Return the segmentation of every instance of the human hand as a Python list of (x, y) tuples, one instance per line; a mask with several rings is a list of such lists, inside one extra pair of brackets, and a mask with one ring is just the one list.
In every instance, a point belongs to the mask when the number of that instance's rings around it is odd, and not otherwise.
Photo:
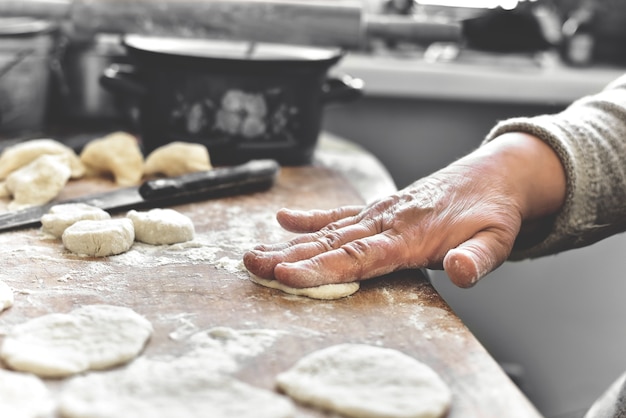
[(447, 170), (421, 180), (389, 197), (365, 207), (346, 207), (325, 211), (294, 211), (283, 209), (277, 213), (277, 220), (286, 230), (306, 234), (284, 244), (259, 246), (244, 256), (244, 263), (251, 272), (265, 278), (274, 278), (292, 287), (305, 287), (367, 279), (401, 269), (426, 267), (439, 269), (443, 266), (453, 282), (462, 287), (471, 286), (482, 276), (500, 264), (507, 258), (521, 224), (521, 217), (513, 202), (486, 179), (475, 182), (473, 177), (478, 173), (460, 169)]
[[(536, 151), (545, 156), (547, 146), (535, 138), (530, 147), (523, 145), (524, 136), (485, 147), (470, 155), (388, 197), (364, 207), (346, 207), (323, 211), (295, 211), (284, 209), (277, 212), (277, 219), (282, 227), (290, 231), (305, 234), (286, 243), (258, 246), (244, 255), (244, 264), (252, 273), (264, 278), (277, 280), (293, 287), (306, 287), (367, 279), (402, 269), (419, 268), (444, 269), (455, 284), (461, 287), (470, 287), (508, 258), (523, 221), (554, 212), (564, 200), (564, 178), (554, 177), (554, 170), (562, 169), (560, 163), (545, 165), (545, 161), (537, 159)], [(547, 183), (539, 167), (549, 169), (548, 178), (559, 180), (556, 185)], [(562, 188), (562, 194), (553, 192)]]

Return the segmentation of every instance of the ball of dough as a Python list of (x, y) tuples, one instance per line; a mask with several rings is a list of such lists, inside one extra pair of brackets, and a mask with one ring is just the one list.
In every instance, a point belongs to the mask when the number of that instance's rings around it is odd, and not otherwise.
[(12, 306), (14, 302), (14, 296), (12, 291), (10, 287), (4, 282), (0, 280), (0, 312)]
[(362, 344), (340, 344), (314, 352), (299, 360), (293, 368), (277, 376), (278, 386), (290, 396), (298, 401), (340, 414), (347, 417), (385, 418), (389, 417), (406, 418), (437, 418), (443, 416), (451, 405), (452, 397), (450, 389), (432, 369), (423, 363), (397, 350)]
[(195, 234), (194, 225), (190, 218), (172, 209), (153, 209), (146, 212), (140, 212), (132, 210), (127, 213), (127, 217), (133, 222), (136, 240), (145, 243), (155, 245), (175, 244), (192, 240)]
[(201, 144), (181, 142), (172, 142), (172, 143), (159, 147), (149, 154), (145, 161), (144, 172), (145, 175), (151, 175), (162, 174), (166, 176), (178, 176), (189, 173), (209, 170), (212, 168), (208, 151), (206, 147)]
[(21, 373), (0, 369), (0, 417), (14, 417), (27, 418), (48, 417), (52, 416), (56, 403), (54, 398), (51, 392), (40, 378), (31, 374)]
[(75, 223), (66, 229), (62, 235), (62, 241), (66, 249), (76, 254), (98, 257), (104, 257), (123, 253), (129, 250), (134, 242), (135, 236), (133, 222), (127, 218), (119, 219), (95, 220), (82, 220)]
[(11, 193), (10, 192), (7, 188), (6, 183), (7, 182), (4, 181), (0, 182), (0, 198), (9, 198), (11, 197)]
[(138, 355), (153, 332), (152, 324), (146, 319), (129, 308), (109, 305), (88, 305), (66, 314), (54, 313), (35, 318), (13, 327), (5, 337), (0, 351), (0, 355), (7, 365), (16, 370), (33, 373), (42, 377), (63, 377), (89, 370), (99, 370), (126, 363)]
[(52, 139), (35, 139), (16, 144), (5, 149), (0, 156), (0, 179), (4, 179), (12, 172), (28, 164), (43, 155), (63, 155), (67, 156), (72, 178), (79, 178), (83, 176), (85, 172), (85, 168), (77, 155), (72, 149), (57, 141)]
[(67, 161), (67, 156), (61, 155), (42, 155), (27, 165), (11, 173), (7, 178), (5, 184), (8, 191), (14, 197), (8, 208), (12, 209), (18, 209), (35, 205), (41, 205), (47, 203), (57, 196), (64, 187), (71, 176), (71, 170)]
[(355, 282), (334, 284), (327, 284), (313, 287), (299, 288), (290, 287), (274, 279), (265, 279), (248, 272), (250, 278), (253, 282), (266, 287), (276, 289), (292, 295), (309, 297), (313, 299), (328, 300), (338, 299), (349, 296), (355, 293), (359, 290), (360, 286), (359, 282)]
[[(162, 361), (149, 359), (143, 357), (137, 359), (127, 367), (104, 373), (95, 373), (74, 377), (64, 384), (60, 395), (59, 408), (62, 416), (68, 418), (112, 418), (127, 417), (172, 418), (293, 418), (297, 416), (293, 403), (286, 397), (269, 390), (255, 387), (224, 374), (207, 371), (197, 359), (181, 357), (173, 361)], [(215, 361), (220, 361), (223, 357), (216, 356)]]
[(118, 185), (127, 186), (138, 184), (143, 176), (143, 157), (137, 141), (135, 137), (127, 133), (121, 132), (115, 132), (102, 138), (91, 141), (84, 148), (80, 155), (80, 159), (91, 175), (113, 174), (115, 181)]
[(65, 230), (70, 226), (81, 220), (99, 220), (110, 219), (110, 214), (102, 209), (83, 203), (69, 203), (52, 206), (49, 210), (48, 213), (42, 216), (41, 220), (42, 226), (42, 231), (47, 233), (55, 237), (60, 238)]

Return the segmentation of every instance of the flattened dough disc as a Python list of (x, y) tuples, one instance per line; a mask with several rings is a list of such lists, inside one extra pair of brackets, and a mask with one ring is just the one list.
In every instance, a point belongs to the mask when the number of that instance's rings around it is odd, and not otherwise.
[(328, 284), (315, 287), (301, 288), (295, 288), (287, 286), (275, 280), (264, 279), (249, 272), (250, 277), (252, 281), (260, 285), (271, 288), (280, 290), (286, 293), (299, 296), (305, 296), (314, 299), (329, 300), (338, 299), (352, 295), (359, 290), (360, 286), (358, 282), (345, 283), (341, 284)]

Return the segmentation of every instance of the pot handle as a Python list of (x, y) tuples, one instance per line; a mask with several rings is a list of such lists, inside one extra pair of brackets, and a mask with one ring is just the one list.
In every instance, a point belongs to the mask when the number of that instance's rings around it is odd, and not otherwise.
[(102, 73), (99, 80), (102, 87), (112, 93), (137, 98), (143, 96), (145, 93), (145, 89), (137, 80), (137, 73), (135, 67), (129, 64), (111, 64)]
[(337, 102), (346, 102), (358, 99), (363, 96), (363, 88), (364, 84), (361, 79), (344, 74), (339, 76), (332, 76), (327, 78), (322, 86), (322, 103)]

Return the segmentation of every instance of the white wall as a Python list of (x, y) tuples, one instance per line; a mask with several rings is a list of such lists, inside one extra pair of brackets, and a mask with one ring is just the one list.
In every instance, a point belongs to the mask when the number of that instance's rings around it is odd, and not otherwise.
[(591, 404), (626, 367), (626, 235), (619, 235), (585, 248), (541, 259), (507, 263), (492, 273), (472, 289), (460, 289), (451, 284), (444, 272), (431, 272), (433, 284), (478, 338), (498, 361), (518, 363), (524, 368), (523, 388), (534, 403), (547, 417), (576, 417)]

